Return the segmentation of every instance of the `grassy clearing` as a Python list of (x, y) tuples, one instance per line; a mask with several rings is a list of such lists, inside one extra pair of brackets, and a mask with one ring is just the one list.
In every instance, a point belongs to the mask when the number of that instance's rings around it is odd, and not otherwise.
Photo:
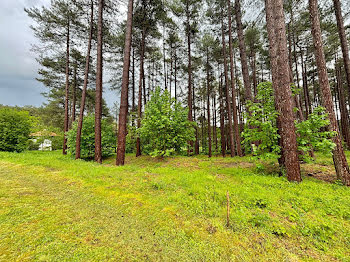
[[(198, 157), (177, 157), (161, 160), (143, 157), (137, 159), (131, 155), (127, 157), (128, 166), (122, 167), (113, 167), (114, 159), (107, 159), (102, 166), (91, 162), (75, 161), (57, 152), (28, 152), (20, 154), (0, 152), (0, 261), (104, 261), (108, 260), (125, 261), (334, 261), (350, 261), (350, 189), (335, 183), (331, 184), (314, 178), (320, 176), (334, 177), (334, 171), (331, 166), (331, 157), (321, 155), (315, 164), (303, 165), (304, 181), (300, 184), (290, 183), (274, 174), (275, 167), (271, 164), (265, 169), (257, 169), (253, 160), (247, 157), (230, 159)], [(226, 229), (226, 194), (228, 190), (231, 200), (231, 227)]]

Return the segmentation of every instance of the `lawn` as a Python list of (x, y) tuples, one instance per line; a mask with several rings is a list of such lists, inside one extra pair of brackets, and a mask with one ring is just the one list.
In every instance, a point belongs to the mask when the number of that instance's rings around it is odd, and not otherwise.
[[(314, 164), (302, 165), (304, 180), (301, 184), (291, 183), (276, 174), (276, 168), (271, 164), (264, 168), (248, 157), (238, 158), (177, 157), (162, 160), (145, 157), (138, 158), (127, 156), (127, 166), (115, 167), (113, 158), (108, 159), (101, 165), (84, 161), (75, 161), (57, 152), (26, 152), (21, 154), (11, 153), (0, 153), (0, 261), (232, 261), (350, 261), (350, 189), (334, 182), (334, 172), (330, 156), (320, 156)], [(226, 192), (230, 195), (230, 227), (226, 226), (227, 205)]]

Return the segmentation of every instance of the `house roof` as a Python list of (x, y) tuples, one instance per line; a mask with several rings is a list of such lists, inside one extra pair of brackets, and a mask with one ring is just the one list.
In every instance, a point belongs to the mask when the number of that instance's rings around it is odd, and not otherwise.
[(59, 136), (59, 135), (53, 132), (48, 131), (46, 130), (42, 130), (44, 131), (40, 131), (33, 133), (31, 133), (30, 136), (34, 137), (38, 137), (47, 136), (54, 137)]

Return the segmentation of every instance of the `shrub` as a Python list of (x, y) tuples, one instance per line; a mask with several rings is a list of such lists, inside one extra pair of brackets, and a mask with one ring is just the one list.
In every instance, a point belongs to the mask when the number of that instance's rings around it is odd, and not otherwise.
[[(275, 108), (274, 93), (271, 82), (262, 82), (257, 87), (258, 91), (255, 102), (248, 101), (248, 106), (251, 114), (246, 114), (247, 126), (242, 134), (244, 144), (245, 144), (247, 152), (251, 152), (260, 158), (267, 159), (272, 159), (276, 157), (280, 154), (280, 147), (278, 143), (279, 135), (278, 133), (277, 122), (278, 113)], [(297, 142), (299, 151), (303, 153), (299, 156), (304, 160), (309, 160), (310, 158), (307, 153), (313, 150), (316, 150), (325, 153), (331, 152), (335, 145), (330, 139), (334, 136), (334, 132), (324, 131), (329, 124), (328, 116), (325, 112), (325, 108), (319, 107), (314, 109), (314, 112), (308, 116), (308, 119), (301, 122), (295, 122), (296, 130), (298, 134)], [(299, 90), (292, 86), (293, 94), (297, 94)]]
[(139, 132), (146, 152), (153, 156), (168, 156), (176, 152), (180, 152), (182, 148), (186, 146), (187, 142), (194, 139), (194, 128), (192, 123), (187, 118), (188, 110), (175, 100), (171, 98), (169, 93), (166, 89), (163, 93), (159, 87), (153, 92), (153, 93), (149, 102), (146, 104), (144, 116), (142, 120), (142, 125)]
[[(90, 115), (86, 117), (85, 116), (83, 124), (81, 140), (81, 158), (89, 158), (94, 156), (95, 144), (95, 119), (93, 115)], [(113, 130), (113, 126), (105, 119), (102, 119), (101, 125), (102, 147), (102, 156), (104, 157), (112, 155), (115, 151), (116, 143), (116, 136)], [(67, 133), (67, 142), (68, 152), (74, 156), (75, 156), (76, 142), (77, 125), (77, 121), (73, 123), (73, 124), (71, 129)]]
[(31, 117), (27, 111), (21, 111), (13, 109), (3, 108), (5, 109), (0, 109), (0, 151), (19, 152), (23, 151), (27, 148), (28, 142), (29, 137), (33, 121), (36, 118)]
[[(274, 94), (271, 82), (264, 82), (259, 84), (256, 98), (256, 102), (248, 101), (248, 107), (251, 114), (246, 114), (247, 126), (242, 134), (244, 144), (247, 152), (251, 152), (256, 155), (262, 158), (273, 158), (279, 155), (280, 149), (278, 142), (279, 137), (277, 125), (277, 121), (278, 113), (275, 108)], [(258, 141), (257, 145), (254, 144)]]

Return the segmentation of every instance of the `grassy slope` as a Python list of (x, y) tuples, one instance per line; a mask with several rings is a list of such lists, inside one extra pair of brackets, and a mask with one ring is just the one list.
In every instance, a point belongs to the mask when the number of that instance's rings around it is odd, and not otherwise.
[[(27, 152), (22, 154), (0, 153), (0, 261), (22, 261), (31, 260), (54, 261), (102, 261), (106, 260), (143, 261), (294, 261), (302, 260), (315, 261), (350, 260), (350, 189), (336, 184), (329, 184), (306, 176), (302, 184), (289, 183), (285, 179), (271, 174), (257, 173), (254, 163), (250, 159), (192, 158), (178, 157), (160, 161), (145, 157), (140, 158), (128, 157), (129, 164), (124, 167), (113, 167), (113, 159), (107, 160), (103, 166), (88, 162), (71, 160), (58, 153)], [(231, 194), (231, 228), (225, 228), (226, 206), (226, 190)], [(317, 169), (329, 169), (330, 159), (323, 156), (318, 162), (324, 165), (304, 166), (304, 170)]]

